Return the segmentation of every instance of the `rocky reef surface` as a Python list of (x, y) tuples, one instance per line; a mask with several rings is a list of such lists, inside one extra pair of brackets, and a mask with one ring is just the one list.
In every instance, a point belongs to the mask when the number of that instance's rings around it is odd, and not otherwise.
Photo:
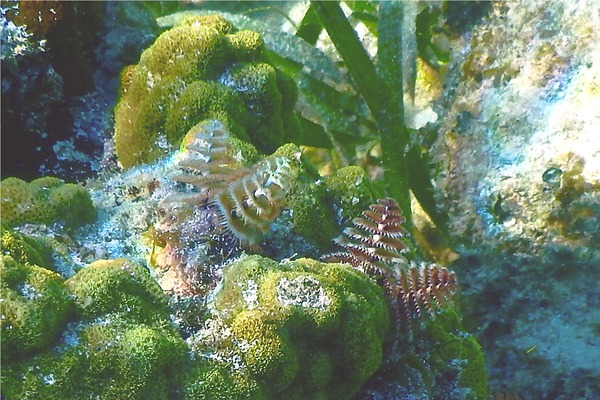
[(445, 88), (439, 92), (434, 108), (439, 116), (434, 128), (440, 132), (431, 150), (442, 169), (436, 179), (440, 203), (448, 210), (455, 249), (462, 255), (455, 267), (463, 277), (463, 299), (469, 306), (464, 309), (484, 346), (491, 387), (503, 392), (518, 393), (525, 398), (548, 399), (592, 399), (600, 390), (598, 330), (598, 287), (592, 283), (600, 278), (600, 142), (598, 135), (600, 124), (600, 8), (595, 1), (560, 2), (529, 1), (521, 4), (495, 2), (490, 13), (466, 35), (452, 42), (452, 60), (448, 66)]

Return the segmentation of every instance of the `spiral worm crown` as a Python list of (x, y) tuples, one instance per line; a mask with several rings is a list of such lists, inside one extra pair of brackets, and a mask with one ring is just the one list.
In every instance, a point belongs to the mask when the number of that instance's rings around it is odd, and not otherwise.
[(198, 188), (200, 193), (178, 194), (173, 199), (177, 201), (196, 201), (206, 199), (216, 206), (219, 212), (221, 226), (241, 242), (253, 245), (260, 243), (263, 234), (268, 231), (272, 222), (279, 216), (287, 194), (296, 179), (298, 171), (292, 167), (288, 159), (282, 156), (267, 158), (250, 168), (243, 166), (239, 160), (232, 155), (235, 151), (229, 140), (229, 133), (219, 121), (207, 121), (194, 127), (192, 137), (181, 157), (179, 165), (185, 173), (171, 177), (175, 181), (188, 183)]
[(335, 243), (347, 250), (324, 256), (324, 261), (347, 263), (369, 275), (376, 276), (387, 291), (391, 305), (398, 319), (410, 321), (421, 317), (427, 312), (432, 315), (449, 301), (457, 288), (455, 273), (433, 263), (407, 261), (403, 255), (407, 248), (407, 244), (400, 239), (409, 235), (401, 225), (405, 220), (397, 203), (392, 199), (388, 198), (379, 200), (363, 213), (363, 217), (354, 219), (353, 226), (345, 229), (343, 235), (335, 239)]

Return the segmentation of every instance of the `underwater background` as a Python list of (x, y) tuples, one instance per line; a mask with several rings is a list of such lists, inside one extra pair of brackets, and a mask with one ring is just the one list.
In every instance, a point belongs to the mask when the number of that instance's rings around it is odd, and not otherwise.
[(0, 215), (2, 260), (0, 268), (1, 399), (536, 399), (600, 399), (600, 110), (600, 3), (594, 0), (505, 2), (463, 1), (255, 1), (233, 2), (191, 1), (81, 2), (1, 1), (2, 82)]

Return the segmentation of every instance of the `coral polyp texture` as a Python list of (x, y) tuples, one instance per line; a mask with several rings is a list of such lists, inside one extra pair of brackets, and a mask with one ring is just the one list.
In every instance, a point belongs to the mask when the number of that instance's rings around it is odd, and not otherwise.
[(201, 16), (186, 19), (170, 30), (160, 35), (150, 47), (142, 53), (139, 63), (124, 70), (122, 77), (122, 94), (115, 110), (115, 143), (118, 159), (125, 168), (141, 163), (150, 162), (179, 146), (185, 134), (196, 124), (208, 119), (216, 119), (225, 124), (235, 137), (253, 143), (262, 152), (271, 153), (279, 146), (297, 135), (299, 131), (299, 124), (293, 109), (297, 95), (294, 84), (290, 84), (288, 77), (268, 63), (262, 39), (258, 33), (246, 30), (239, 31), (220, 16)]
[(8, 255), (2, 255), (0, 262), (0, 292), (2, 300), (2, 308), (0, 320), (3, 368), (5, 362), (22, 357), (49, 346), (65, 326), (70, 315), (74, 309), (74, 305), (69, 293), (64, 286), (64, 280), (56, 273), (36, 265), (27, 263), (27, 257), (22, 257), (19, 261)]
[(169, 197), (167, 201), (184, 201), (199, 204), (207, 202), (215, 206), (218, 211), (221, 226), (243, 244), (258, 244), (262, 238), (262, 234), (268, 232), (271, 222), (279, 216), (281, 209), (286, 203), (286, 195), (293, 186), (298, 171), (285, 156), (271, 156), (250, 167), (245, 167), (241, 157), (235, 157), (234, 148), (230, 142), (231, 138), (226, 128), (219, 121), (209, 121), (199, 125), (197, 130), (191, 129), (192, 136), (186, 136), (186, 150), (182, 153), (179, 165), (186, 173), (173, 176), (173, 180), (192, 184), (200, 191), (196, 193), (178, 194)]
[(89, 195), (84, 188), (78, 185), (65, 183), (60, 179), (52, 177), (42, 177), (29, 183), (17, 178), (8, 178), (0, 182), (0, 198), (2, 213), (2, 221), (6, 226), (14, 227), (24, 223), (43, 224), (50, 224), (61, 221), (69, 228), (75, 228), (96, 221), (97, 214)]
[(0, 266), (2, 277), (2, 298), (6, 299), (2, 308), (2, 357), (3, 362), (2, 393), (10, 399), (46, 399), (50, 400), (92, 398), (129, 399), (171, 399), (177, 378), (172, 374), (185, 359), (185, 343), (169, 324), (165, 296), (144, 267), (124, 259), (99, 261), (91, 264), (66, 281), (42, 267), (16, 263), (8, 256), (3, 256), (3, 262)]
[(332, 174), (322, 178), (317, 174), (312, 172), (315, 167), (303, 161), (304, 173), (299, 176), (296, 190), (292, 193), (294, 230), (308, 239), (316, 246), (325, 251), (329, 251), (331, 241), (338, 235), (341, 227), (346, 225), (347, 221), (361, 216), (363, 211), (378, 198), (382, 197), (378, 187), (361, 167), (351, 166), (340, 168)]
[(203, 366), (191, 375), (196, 377), (185, 387), (185, 393), (192, 398), (219, 398), (219, 388), (226, 393), (239, 393), (229, 398), (294, 399), (349, 399), (378, 367), (382, 358), (382, 345), (387, 332), (389, 314), (385, 302), (383, 292), (377, 285), (350, 267), (340, 264), (324, 264), (307, 258), (279, 263), (259, 256), (250, 256), (234, 263), (225, 270), (223, 285), (215, 296), (213, 307), (214, 313), (200, 332), (188, 340), (198, 357), (209, 360), (215, 365), (210, 371)]
[(279, 263), (259, 256), (250, 256), (232, 263), (226, 270), (223, 283), (209, 301), (212, 314), (203, 327), (184, 342), (170, 322), (166, 297), (145, 268), (126, 259), (101, 260), (88, 265), (66, 281), (43, 267), (16, 262), (11, 256), (4, 255), (0, 264), (2, 279), (2, 393), (10, 399), (44, 399), (53, 400), (90, 398), (131, 399), (260, 399), (349, 399), (378, 367), (381, 361), (389, 316), (382, 289), (351, 267), (338, 264), (325, 264), (307, 259)]

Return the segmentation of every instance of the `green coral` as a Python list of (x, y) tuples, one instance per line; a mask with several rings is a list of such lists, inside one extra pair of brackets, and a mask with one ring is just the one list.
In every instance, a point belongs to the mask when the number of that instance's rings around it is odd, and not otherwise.
[(433, 398), (449, 395), (456, 399), (475, 400), (484, 400), (488, 398), (487, 378), (482, 348), (473, 336), (465, 332), (460, 321), (460, 317), (453, 307), (446, 307), (436, 314), (435, 318), (426, 320), (422, 325), (415, 327), (414, 334), (418, 341), (417, 347), (421, 347), (416, 359), (414, 354), (405, 355), (399, 364), (397, 375), (413, 376), (417, 370), (421, 376), (420, 380), (425, 384), (424, 390)]
[(186, 19), (170, 30), (159, 36), (153, 45), (143, 52), (137, 65), (127, 69), (122, 75), (122, 94), (115, 110), (115, 143), (117, 155), (122, 165), (126, 168), (140, 163), (149, 162), (168, 153), (169, 148), (178, 147), (184, 135), (196, 124), (208, 119), (218, 119), (239, 139), (252, 142), (260, 151), (270, 153), (283, 143), (298, 135), (299, 123), (293, 110), (298, 93), (290, 79), (268, 63), (261, 37), (258, 33), (246, 30), (238, 31), (229, 22), (218, 16), (201, 16)]
[[(169, 312), (161, 290), (145, 269), (124, 259), (95, 261), (65, 282), (55, 274), (40, 267), (17, 264), (10, 256), (5, 256), (2, 268), (3, 316), (2, 344), (6, 361), (3, 365), (3, 391), (9, 398), (49, 400), (91, 398), (132, 399), (163, 399), (181, 396), (185, 399), (273, 399), (277, 398), (314, 399), (342, 399), (351, 397), (380, 364), (382, 356), (382, 344), (388, 328), (388, 311), (381, 288), (349, 267), (338, 264), (325, 264), (306, 259), (281, 264), (258, 256), (248, 257), (235, 263), (226, 271), (222, 289), (217, 293), (212, 305), (220, 325), (211, 332), (221, 338), (216, 346), (196, 345), (193, 359), (188, 357), (188, 347), (168, 321)], [(12, 333), (4, 323), (24, 309), (13, 300), (18, 289), (34, 299), (26, 328)], [(35, 345), (28, 348), (27, 354), (7, 354), (6, 349), (24, 349), (24, 341), (31, 339)], [(39, 292), (24, 287), (26, 281)], [(66, 312), (74, 308), (78, 315)]]
[(53, 235), (28, 235), (9, 228), (4, 224), (0, 222), (0, 230), (1, 234), (0, 247), (2, 254), (10, 256), (19, 263), (43, 267), (58, 273), (64, 278), (70, 277), (79, 266), (73, 265), (71, 255), (69, 254), (68, 241), (63, 241), (61, 236)]
[(325, 188), (321, 181), (316, 182), (301, 175), (298, 181), (297, 188), (291, 193), (290, 197), (293, 202), (293, 216), (294, 230), (321, 248), (326, 248), (330, 246), (333, 238), (340, 233), (341, 229), (336, 222), (336, 217)]
[(436, 315), (435, 319), (426, 321), (425, 325), (419, 334), (423, 340), (429, 342), (429, 348), (435, 349), (430, 355), (427, 361), (434, 371), (434, 377), (438, 379), (450, 375), (449, 366), (453, 366), (458, 369), (457, 387), (463, 389), (466, 394), (462, 398), (470, 400), (484, 400), (488, 398), (488, 392), (484, 356), (481, 347), (473, 336), (465, 333), (461, 325), (460, 318), (453, 308), (448, 307)]
[[(56, 274), (35, 264), (45, 262), (45, 249), (23, 235), (4, 229), (2, 235), (3, 257), (1, 266), (3, 392), (8, 398), (31, 399), (74, 399), (85, 398), (138, 399), (162, 399), (178, 397), (191, 400), (219, 398), (238, 399), (350, 399), (380, 365), (389, 322), (389, 313), (382, 288), (352, 268), (341, 264), (326, 264), (307, 259), (279, 262), (258, 256), (245, 257), (225, 269), (223, 282), (208, 307), (215, 312), (200, 336), (190, 341), (192, 353), (170, 323), (168, 306), (162, 291), (146, 269), (126, 259), (100, 260), (87, 266), (65, 281)], [(455, 312), (449, 307), (419, 326), (414, 333), (422, 348), (434, 349), (415, 360), (405, 356), (398, 365), (398, 375), (420, 374), (428, 394), (439, 394), (453, 389), (465, 399), (484, 399), (487, 391), (482, 351), (472, 336), (465, 335)], [(297, 147), (289, 145), (277, 151), (302, 166)]]
[(135, 316), (136, 320), (145, 321), (157, 315), (167, 315), (167, 302), (162, 290), (150, 275), (146, 269), (126, 259), (118, 259), (114, 260), (97, 260), (81, 270), (71, 278), (66, 281), (66, 285), (74, 295), (78, 311), (83, 317), (90, 317), (102, 315), (109, 313), (121, 313), (130, 317)]
[(339, 169), (333, 174), (317, 181), (313, 177), (315, 173), (302, 175), (299, 177), (297, 187), (290, 197), (294, 214), (294, 230), (310, 240), (321, 248), (327, 248), (333, 240), (352, 219), (357, 217), (379, 198), (383, 197), (381, 191), (361, 167), (351, 166)]
[(79, 185), (65, 183), (60, 179), (52, 177), (42, 177), (29, 183), (17, 178), (7, 178), (0, 183), (0, 197), (2, 212), (2, 222), (8, 227), (14, 227), (24, 223), (47, 224), (63, 221), (67, 227), (74, 228), (96, 221), (97, 214), (89, 195), (85, 189)]
[[(72, 312), (73, 303), (59, 275), (42, 267), (25, 262), (23, 257), (18, 261), (7, 255), (3, 255), (0, 264), (0, 291), (2, 300), (1, 335), (2, 360), (17, 358), (50, 345), (65, 325), (67, 320)], [(34, 254), (28, 249), (29, 255), (28, 260), (37, 261)]]
[(370, 205), (375, 203), (378, 198), (384, 197), (382, 192), (369, 177), (362, 167), (354, 166), (349, 166), (339, 169), (333, 174), (325, 178), (325, 186), (328, 194), (331, 198), (335, 208), (341, 213), (343, 219), (350, 221), (354, 218), (361, 216), (363, 211), (369, 209)]
[(288, 206), (292, 211), (292, 222), (294, 231), (321, 247), (330, 245), (332, 238), (339, 234), (340, 229), (336, 221), (331, 199), (315, 166), (304, 156), (301, 148), (291, 142), (280, 147), (273, 153), (272, 157), (282, 156), (289, 160), (291, 166), (298, 171), (298, 175), (287, 197)]
[(21, 264), (29, 264), (36, 265), (48, 268), (53, 263), (52, 256), (53, 250), (51, 246), (43, 240), (13, 231), (2, 225), (0, 228), (1, 233), (0, 246), (3, 255), (9, 255), (17, 262)]
[[(213, 304), (217, 317), (224, 325), (214, 329), (215, 336), (227, 336), (218, 347), (212, 359), (239, 360), (239, 366), (235, 370), (245, 378), (239, 380), (244, 389), (236, 387), (238, 380), (219, 379), (219, 385), (193, 383), (196, 392), (203, 390), (199, 398), (213, 398), (219, 392), (248, 393), (249, 387), (254, 387), (250, 382), (255, 381), (259, 392), (266, 398), (341, 399), (350, 398), (378, 367), (382, 358), (382, 345), (388, 329), (389, 315), (383, 292), (377, 285), (350, 267), (339, 264), (326, 264), (307, 259), (279, 263), (259, 256), (249, 256), (235, 263), (226, 270), (222, 287), (216, 296)], [(213, 376), (206, 373), (206, 380)], [(226, 362), (219, 368), (225, 368)]]
[(246, 371), (234, 370), (220, 362), (211, 360), (204, 360), (188, 372), (183, 390), (184, 399), (189, 400), (211, 400), (216, 397), (231, 400), (242, 399), (265, 400), (269, 399), (263, 392), (256, 381)]
[(243, 125), (251, 118), (245, 110), (242, 102), (233, 90), (216, 82), (195, 81), (186, 86), (177, 99), (176, 105), (166, 116), (164, 128), (167, 141), (171, 143), (178, 143), (181, 139), (182, 133), (186, 133), (195, 123), (210, 119), (218, 120), (228, 126), (233, 134), (244, 139), (249, 139), (244, 132)]
[(488, 400), (488, 392), (485, 365), (482, 349), (473, 336), (464, 331), (459, 316), (453, 307), (448, 306), (439, 311), (434, 318), (412, 323), (410, 329), (413, 340), (406, 340), (406, 335), (399, 336), (399, 353), (377, 373), (363, 389), (359, 397), (379, 397), (378, 393), (387, 398), (451, 399), (462, 400)]
[(177, 379), (173, 374), (181, 369), (180, 365), (185, 356), (185, 343), (170, 329), (129, 322), (116, 318), (106, 317), (98, 320), (74, 325), (66, 330), (64, 336), (70, 342), (52, 348), (36, 356), (6, 367), (6, 381), (3, 385), (3, 390), (9, 398), (54, 400), (92, 398), (129, 399), (163, 399), (172, 398)]
[[(75, 305), (79, 311), (79, 318), (65, 326), (64, 319), (56, 315), (63, 308), (55, 301), (42, 300), (53, 298), (45, 294), (36, 309), (45, 335), (53, 337), (62, 330), (62, 340), (54, 346), (47, 340), (35, 348), (37, 352), (28, 357), (11, 360), (3, 365), (3, 391), (9, 398), (30, 399), (70, 399), (93, 398), (128, 399), (161, 399), (172, 398), (180, 382), (177, 376), (186, 360), (186, 345), (169, 323), (167, 307), (160, 288), (145, 269), (126, 260), (98, 261), (81, 270), (65, 283), (48, 270), (20, 266), (17, 271), (12, 264), (6, 275), (3, 267), (3, 285), (14, 285), (18, 271), (22, 276), (26, 271), (33, 287), (33, 276), (46, 277), (46, 285)], [(13, 347), (22, 349), (24, 339), (29, 336), (22, 333), (15, 338), (5, 335), (3, 319), (2, 345), (4, 350)], [(17, 313), (21, 309), (5, 301), (2, 313)], [(5, 346), (5, 340), (21, 340), (14, 346)]]

